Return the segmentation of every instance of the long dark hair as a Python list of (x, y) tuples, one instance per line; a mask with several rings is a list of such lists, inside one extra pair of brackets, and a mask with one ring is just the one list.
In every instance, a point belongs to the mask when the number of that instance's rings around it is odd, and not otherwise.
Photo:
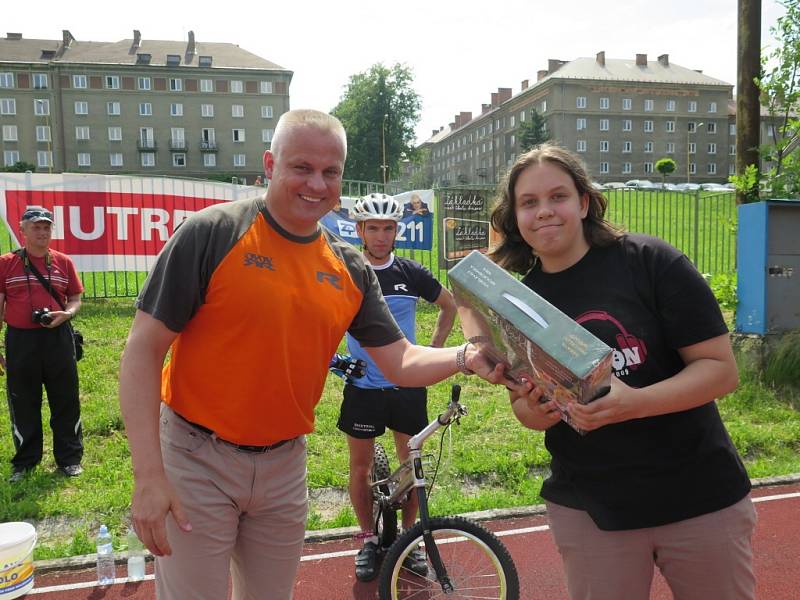
[(536, 261), (535, 251), (529, 246), (520, 233), (515, 210), (515, 186), (519, 177), (527, 168), (547, 162), (557, 166), (570, 176), (580, 196), (586, 194), (589, 199), (588, 212), (582, 223), (584, 236), (590, 246), (606, 246), (618, 239), (623, 231), (604, 219), (608, 201), (599, 191), (591, 185), (591, 180), (579, 157), (562, 147), (549, 143), (544, 143), (519, 156), (502, 181), (498, 192), (498, 196), (490, 217), (492, 227), (502, 235), (502, 241), (489, 254), (489, 258), (504, 268), (522, 274), (527, 273), (534, 265)]

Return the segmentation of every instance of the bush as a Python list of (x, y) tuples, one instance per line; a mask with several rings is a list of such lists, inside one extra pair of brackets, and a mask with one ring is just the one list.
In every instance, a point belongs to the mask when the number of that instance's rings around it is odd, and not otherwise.
[(764, 378), (767, 383), (774, 385), (786, 385), (800, 388), (800, 329), (796, 329), (785, 334), (776, 345), (768, 354), (765, 361)]

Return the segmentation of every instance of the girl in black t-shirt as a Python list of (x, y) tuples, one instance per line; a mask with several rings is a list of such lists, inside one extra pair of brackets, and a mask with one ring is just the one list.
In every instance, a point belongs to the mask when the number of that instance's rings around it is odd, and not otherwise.
[(551, 528), (563, 560), (571, 599), (648, 599), (654, 566), (658, 566), (677, 599), (754, 599), (751, 539), (755, 521), (748, 476), (718, 414), (715, 399), (734, 390), (739, 380), (726, 326), (714, 297), (703, 278), (681, 252), (657, 238), (623, 233), (605, 221), (606, 199), (593, 186), (579, 158), (558, 146), (544, 144), (519, 157), (508, 173), (490, 221), (504, 239), (490, 255), (500, 266), (524, 275), (523, 282), (607, 343), (614, 350), (611, 392), (590, 404), (570, 404), (569, 414), (585, 436), (561, 421), (555, 403), (529, 384), (514, 387), (510, 394), (515, 417), (526, 427), (546, 431), (545, 443), (552, 456), (551, 474), (543, 486)]

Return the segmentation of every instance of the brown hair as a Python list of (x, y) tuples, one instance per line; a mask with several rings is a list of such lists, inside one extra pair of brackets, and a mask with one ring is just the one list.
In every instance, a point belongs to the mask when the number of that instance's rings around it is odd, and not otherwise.
[(498, 197), (492, 210), (490, 219), (492, 227), (502, 235), (502, 241), (489, 254), (489, 258), (504, 268), (522, 274), (527, 273), (534, 265), (536, 261), (535, 253), (520, 234), (515, 212), (515, 187), (519, 177), (527, 168), (547, 162), (560, 168), (571, 177), (579, 195), (587, 194), (589, 201), (587, 216), (583, 220), (583, 232), (589, 246), (605, 246), (611, 244), (620, 237), (622, 231), (604, 219), (608, 201), (599, 191), (591, 185), (591, 180), (579, 157), (567, 150), (551, 143), (544, 143), (519, 156), (502, 181), (498, 193)]

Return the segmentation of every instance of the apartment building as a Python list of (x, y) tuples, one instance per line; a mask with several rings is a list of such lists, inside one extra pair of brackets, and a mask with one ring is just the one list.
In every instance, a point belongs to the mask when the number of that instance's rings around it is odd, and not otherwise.
[(0, 40), (0, 122), (3, 166), (23, 161), (35, 164), (37, 172), (59, 172), (126, 173), (196, 177), (206, 177), (211, 173), (236, 173), (250, 181), (263, 172), (262, 155), (269, 146), (278, 118), (290, 108), (289, 88), (293, 72), (229, 43), (208, 43), (197, 40), (191, 31), (186, 41), (155, 41), (144, 39), (139, 30), (133, 30), (133, 38), (114, 42), (79, 41), (66, 29), (61, 40), (24, 39), (22, 34), (10, 33)]
[(552, 140), (580, 154), (594, 178), (601, 182), (660, 177), (655, 170), (656, 161), (666, 156), (677, 162), (675, 181), (726, 181), (735, 164), (735, 115), (731, 116), (729, 108), (733, 85), (671, 62), (666, 53), (651, 62), (645, 54), (637, 54), (634, 59), (606, 59), (604, 51), (593, 58), (579, 58), (571, 61), (549, 60), (547, 69), (539, 71), (536, 82), (522, 81), (519, 92), (514, 95), (511, 88), (499, 88), (475, 118), (471, 112), (459, 112), (451, 123), (435, 131), (423, 145), (431, 150), (431, 178), (437, 186), (496, 183), (520, 152), (519, 129), (534, 110), (545, 117), (547, 130)]

